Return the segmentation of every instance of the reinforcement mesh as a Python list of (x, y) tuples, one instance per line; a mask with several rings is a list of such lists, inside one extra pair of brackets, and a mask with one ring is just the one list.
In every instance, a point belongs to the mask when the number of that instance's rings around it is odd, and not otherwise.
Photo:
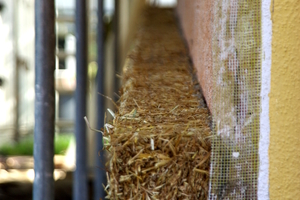
[(212, 29), (213, 37), (212, 41), (213, 63), (213, 106), (212, 110), (214, 135), (212, 143), (211, 173), (210, 178), (210, 195), (209, 199), (257, 199), (258, 157), (259, 124), (260, 108), (260, 85), (261, 63), (261, 0), (215, 0), (213, 8), (213, 22)]

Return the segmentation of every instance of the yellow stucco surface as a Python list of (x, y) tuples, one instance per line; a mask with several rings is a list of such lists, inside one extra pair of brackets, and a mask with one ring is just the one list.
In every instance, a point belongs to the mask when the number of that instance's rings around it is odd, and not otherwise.
[(270, 107), (269, 113), (270, 119), (270, 126), (269, 167), (269, 181), (270, 185), (269, 189), (270, 199), (300, 199), (300, 0), (273, 0), (273, 5), (271, 6), (272, 18), (272, 59), (271, 76)]

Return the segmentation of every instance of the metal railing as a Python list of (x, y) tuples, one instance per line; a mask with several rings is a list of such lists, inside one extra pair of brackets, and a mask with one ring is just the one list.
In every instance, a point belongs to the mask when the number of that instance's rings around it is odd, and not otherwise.
[[(35, 68), (36, 72), (35, 93), (36, 97), (35, 102), (34, 163), (35, 177), (33, 189), (33, 200), (39, 200), (41, 199), (50, 200), (54, 199), (54, 182), (53, 177), (54, 165), (53, 161), (54, 153), (55, 101), (54, 81), (55, 59), (55, 10), (54, 1), (42, 0), (35, 0), (35, 31), (36, 35), (35, 46)], [(87, 92), (87, 30), (87, 6), (85, 0), (76, 0), (75, 24), (76, 30), (76, 89), (75, 93), (76, 103), (75, 129), (76, 145), (76, 169), (73, 176), (73, 199), (78, 200), (84, 200), (88, 199), (87, 161), (87, 150), (86, 125), (84, 120), (87, 110), (86, 106), (87, 102), (86, 94)], [(103, 25), (103, 0), (98, 0), (98, 15), (97, 40), (98, 52), (97, 60), (98, 64), (97, 83), (97, 92), (103, 94), (104, 88), (104, 70)], [(100, 151), (100, 158), (97, 153), (94, 184), (94, 199), (104, 198), (105, 194), (102, 185), (106, 183), (106, 177), (104, 161), (104, 154)], [(101, 95), (97, 95), (97, 129), (103, 128), (104, 118), (104, 100)], [(97, 134), (96, 140), (96, 152), (103, 149), (102, 134)]]
[(46, 200), (50, 200), (54, 199), (54, 182), (53, 178), (54, 164), (53, 162), (54, 152), (55, 110), (55, 92), (54, 81), (55, 59), (55, 8), (54, 1), (42, 0), (36, 0), (35, 3), (35, 68), (35, 117), (34, 140), (34, 165), (35, 177), (33, 187), (33, 199), (38, 200), (42, 199)]

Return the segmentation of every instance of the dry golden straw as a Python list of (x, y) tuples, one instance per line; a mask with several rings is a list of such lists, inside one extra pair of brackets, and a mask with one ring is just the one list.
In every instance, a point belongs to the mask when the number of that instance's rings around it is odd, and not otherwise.
[(124, 69), (123, 84), (118, 110), (112, 123), (106, 125), (104, 131), (104, 142), (105, 148), (109, 153), (109, 160), (107, 164), (108, 178), (108, 184), (106, 188), (108, 199), (143, 199), (147, 200), (162, 199), (207, 199), (208, 189), (211, 147), (210, 137), (211, 133), (209, 126), (209, 113), (206, 107), (200, 105), (199, 91), (195, 91), (195, 85), (190, 74), (188, 53), (182, 40), (171, 10), (161, 10), (152, 8), (145, 11), (142, 17), (136, 37), (135, 46), (128, 56)]

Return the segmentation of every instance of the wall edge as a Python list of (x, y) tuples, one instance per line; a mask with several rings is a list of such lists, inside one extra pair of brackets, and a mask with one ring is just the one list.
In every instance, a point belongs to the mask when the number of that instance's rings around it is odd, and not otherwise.
[(261, 95), (260, 93), (261, 101), (260, 124), (259, 154), (259, 164), (258, 183), (257, 198), (263, 200), (269, 200), (269, 154), (268, 156), (270, 137), (270, 130), (269, 107), (269, 98), (271, 79), (271, 54), (272, 48), (271, 44), (272, 40), (272, 25), (270, 8), (271, 4), (271, 0), (262, 0), (261, 8), (262, 32), (262, 57), (261, 80)]

